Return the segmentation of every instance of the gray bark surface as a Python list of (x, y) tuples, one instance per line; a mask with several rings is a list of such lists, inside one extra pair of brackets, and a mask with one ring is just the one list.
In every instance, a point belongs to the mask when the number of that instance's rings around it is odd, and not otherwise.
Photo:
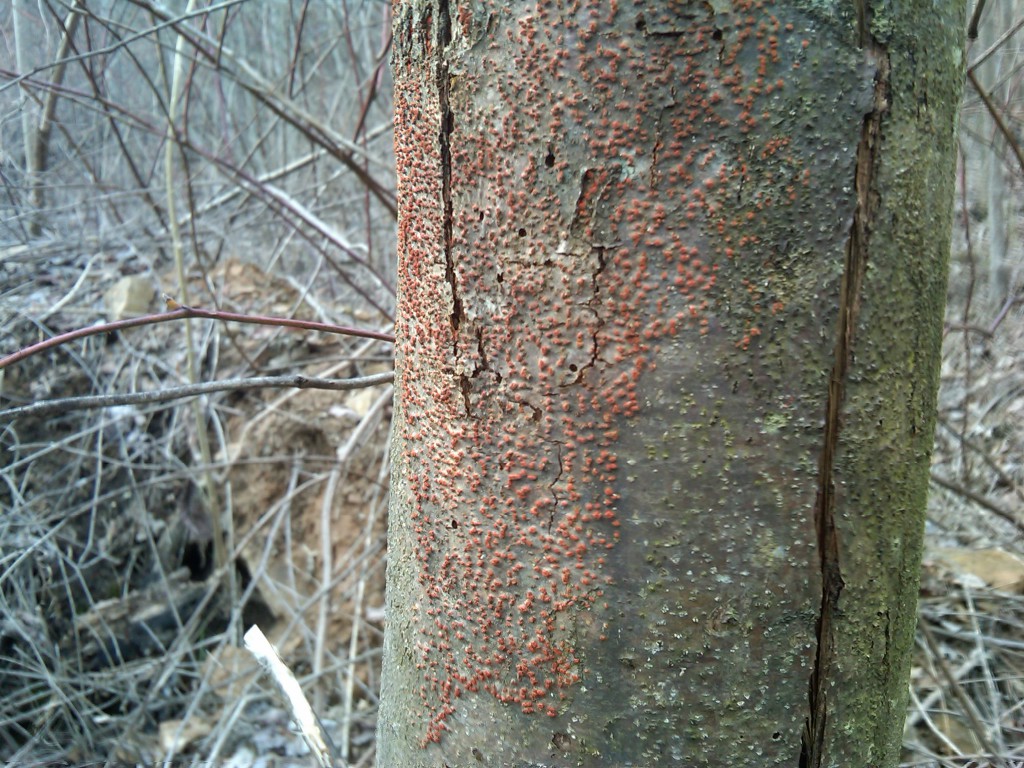
[(898, 754), (916, 595), (948, 242), (956, 106), (960, 87), (962, 8), (907, 5), (898, 14), (832, 4), (449, 3), (408, 0), (396, 7), (395, 58), (400, 260), (396, 422), (379, 754), (380, 766), (888, 765)]

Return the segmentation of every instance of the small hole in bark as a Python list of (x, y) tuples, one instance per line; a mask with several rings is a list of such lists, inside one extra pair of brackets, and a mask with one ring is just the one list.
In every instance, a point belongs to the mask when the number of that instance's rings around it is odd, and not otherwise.
[(450, 522), (450, 528), (454, 530), (458, 528), (458, 524), (457, 520), (453, 519)]
[(518, 232), (518, 236), (521, 238), (526, 236), (527, 232), (525, 228), (519, 228)]
[(555, 161), (555, 156), (553, 152), (549, 149), (546, 156), (544, 160), (545, 166), (548, 168), (553, 168)]
[(715, 29), (712, 34), (712, 38), (717, 41), (719, 41), (722, 39), (723, 35), (722, 31), (719, 29)]
[(778, 741), (781, 737), (781, 732), (777, 731), (772, 734), (772, 740), (774, 741)]
[(503, 273), (499, 272), (496, 275), (496, 280), (498, 284), (503, 284), (504, 280), (503, 279)]
[(636, 17), (635, 24), (635, 28), (639, 31), (646, 31), (646, 21), (643, 15), (641, 14)]
[(578, 370), (578, 366), (575, 364), (569, 364), (568, 368), (571, 372), (575, 372)]

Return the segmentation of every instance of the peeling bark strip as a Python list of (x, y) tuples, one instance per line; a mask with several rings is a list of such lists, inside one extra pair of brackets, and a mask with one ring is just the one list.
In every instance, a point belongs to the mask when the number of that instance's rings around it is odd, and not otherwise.
[(810, 685), (810, 708), (800, 762), (801, 768), (821, 768), (824, 755), (825, 731), (830, 712), (828, 692), (834, 681), (831, 673), (835, 657), (834, 617), (839, 607), (844, 584), (841, 559), (841, 544), (837, 532), (834, 470), (836, 451), (841, 431), (844, 396), (849, 370), (855, 351), (855, 332), (861, 301), (861, 293), (870, 253), (870, 241), (874, 218), (878, 205), (878, 195), (874, 185), (876, 170), (880, 161), (880, 134), (889, 103), (889, 65), (887, 52), (868, 38), (868, 54), (876, 69), (872, 110), (864, 118), (860, 141), (857, 148), (854, 184), (856, 207), (850, 231), (840, 292), (839, 314), (835, 342), (835, 360), (828, 382), (825, 423), (815, 510), (815, 521), (820, 559), (822, 592), (817, 633), (817, 650)]
[[(926, 479), (923, 447), (900, 431), (912, 418), (925, 434), (937, 345), (920, 345), (942, 310), (899, 288), (908, 271), (940, 301), (937, 222), (918, 234), (925, 203), (872, 199), (887, 173), (931, 190), (952, 156), (952, 111), (931, 115), (929, 104), (955, 105), (952, 88), (916, 100), (916, 118), (883, 104), (899, 69), (882, 55), (866, 63), (850, 2), (573, 0), (398, 0), (395, 9), (395, 128), (399, 191), (399, 301), (387, 608), (378, 759), (386, 766), (781, 766), (830, 764), (836, 730), (868, 731), (870, 745), (845, 764), (880, 765), (888, 762), (913, 615), (917, 489), (884, 485), (880, 500), (860, 493), (879, 486), (874, 468), (856, 474), (861, 457), (884, 451), (888, 465)], [(879, 162), (879, 143), (904, 132), (908, 146), (942, 146), (941, 161)], [(895, 362), (885, 355), (899, 339), (872, 337), (871, 314), (897, 318), (916, 344)], [(915, 28), (900, 45), (881, 40), (912, 84), (921, 60)], [(896, 427), (879, 437), (879, 408)], [(859, 673), (885, 684), (845, 686)], [(923, 142), (916, 120), (943, 136)], [(821, 418), (827, 384), (829, 401), (824, 449)]]

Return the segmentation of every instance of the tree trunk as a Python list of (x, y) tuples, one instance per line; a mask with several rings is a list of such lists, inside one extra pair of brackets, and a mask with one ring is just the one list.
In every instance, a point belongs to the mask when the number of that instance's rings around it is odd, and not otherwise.
[[(27, 86), (23, 85), (19, 99), (18, 108), (20, 112), (22, 135), (22, 145), (24, 156), (24, 172), (27, 212), (27, 234), (36, 237), (41, 231), (39, 204), (41, 197), (39, 173), (40, 159), (37, 152), (36, 110), (27, 95)], [(27, 74), (31, 69), (29, 62), (31, 44), (26, 27), (26, 19), (29, 14), (25, 0), (13, 0), (11, 7), (16, 66), (19, 74)]]
[(912, 642), (950, 228), (956, 111), (962, 81), (962, 4), (908, 2), (873, 10), (858, 3), (520, 3), (405, 0), (396, 7), (394, 68), (400, 212), (397, 396), (379, 759), (383, 766), (893, 765), (898, 757)]

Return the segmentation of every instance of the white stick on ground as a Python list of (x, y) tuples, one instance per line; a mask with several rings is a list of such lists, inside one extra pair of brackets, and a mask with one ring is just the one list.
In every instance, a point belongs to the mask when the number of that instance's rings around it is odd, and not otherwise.
[(337, 765), (346, 768), (340, 761), (336, 761), (334, 749), (294, 675), (281, 659), (276, 650), (257, 626), (253, 625), (245, 634), (243, 639), (245, 646), (257, 659), (268, 673), (277, 683), (286, 699), (294, 719), (299, 727), (301, 734), (322, 768), (333, 768)]

